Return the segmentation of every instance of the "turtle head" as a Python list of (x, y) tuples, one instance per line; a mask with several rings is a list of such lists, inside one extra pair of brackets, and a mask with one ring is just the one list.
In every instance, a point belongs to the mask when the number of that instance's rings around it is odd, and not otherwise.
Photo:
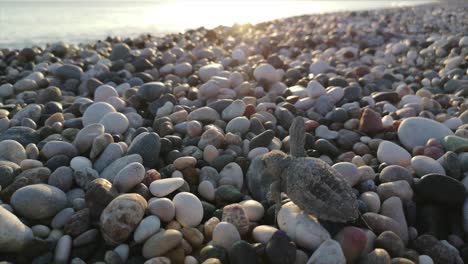
[(291, 157), (285, 153), (276, 149), (265, 154), (262, 159), (265, 165), (267, 172), (271, 175), (275, 177), (280, 177), (282, 173), (282, 171), (288, 167), (291, 160)]

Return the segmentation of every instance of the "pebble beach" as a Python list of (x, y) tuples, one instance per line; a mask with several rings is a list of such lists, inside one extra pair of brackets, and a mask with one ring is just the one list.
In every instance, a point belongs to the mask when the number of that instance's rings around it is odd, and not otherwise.
[[(46, 46), (17, 49), (0, 49), (0, 263), (215, 264), (457, 264), (468, 263), (468, 5), (430, 4), (414, 7), (297, 16), (260, 23), (195, 29), (163, 36), (142, 35), (134, 38), (113, 37), (87, 44), (51, 43)], [(296, 185), (313, 182), (318, 189), (301, 188), (311, 207), (323, 203), (330, 211), (352, 203), (359, 216), (338, 222), (322, 213), (310, 214), (283, 189), (280, 205), (272, 199), (272, 183), (276, 174), (295, 175)], [(304, 158), (294, 157), (297, 141), (292, 132), (298, 119), (302, 122)], [(272, 153), (282, 153), (290, 163), (270, 164), (265, 159)], [(345, 184), (346, 196), (335, 181)]]

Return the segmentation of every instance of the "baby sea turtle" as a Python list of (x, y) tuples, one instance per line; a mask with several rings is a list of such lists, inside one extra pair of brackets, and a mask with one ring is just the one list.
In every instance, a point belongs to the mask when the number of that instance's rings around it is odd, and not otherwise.
[(355, 220), (359, 214), (357, 200), (351, 188), (341, 174), (320, 159), (306, 157), (304, 148), (305, 138), (305, 127), (303, 117), (296, 117), (293, 122), (290, 128), (290, 155), (278, 150), (271, 151), (257, 158), (251, 164), (247, 177), (250, 177), (248, 184), (254, 196), (263, 196), (258, 190), (253, 191), (254, 184), (270, 184), (269, 193), (266, 194), (266, 198), (275, 201), (277, 210), (279, 210), (281, 203), (281, 192), (286, 193), (290, 199), (306, 213), (314, 216), (320, 219), (335, 222), (346, 222)]

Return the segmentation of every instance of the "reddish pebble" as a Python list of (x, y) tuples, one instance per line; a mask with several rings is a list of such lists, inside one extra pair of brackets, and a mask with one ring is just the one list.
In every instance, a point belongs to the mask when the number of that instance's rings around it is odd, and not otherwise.
[(376, 112), (369, 108), (365, 108), (360, 119), (359, 126), (359, 130), (367, 134), (375, 134), (383, 130), (383, 126), (380, 114)]
[(311, 120), (309, 120), (305, 122), (305, 128), (306, 132), (311, 132), (315, 130), (320, 124), (318, 122)]
[(354, 263), (356, 259), (360, 256), (366, 245), (367, 241), (367, 237), (364, 232), (360, 229), (356, 227), (351, 226), (347, 226), (342, 229), (335, 237), (335, 239), (341, 246), (346, 259), (348, 263)]
[(438, 147), (430, 146), (432, 147), (425, 147), (423, 154), (424, 155), (432, 158), (436, 160), (443, 156), (445, 152), (444, 151), (444, 150)]
[(144, 184), (148, 187), (153, 181), (161, 179), (161, 175), (160, 174), (157, 170), (153, 169), (151, 169), (147, 171), (142, 182)]
[(425, 147), (423, 146), (417, 146), (413, 148), (412, 152), (412, 156), (421, 155), (425, 154), (424, 153)]
[(255, 113), (255, 106), (251, 105), (253, 104), (248, 104), (245, 109), (244, 116), (248, 117), (249, 119), (251, 115)]

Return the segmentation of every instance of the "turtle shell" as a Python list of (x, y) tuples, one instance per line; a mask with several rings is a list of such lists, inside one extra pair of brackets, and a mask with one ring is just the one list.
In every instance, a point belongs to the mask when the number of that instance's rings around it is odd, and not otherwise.
[(292, 160), (287, 168), (283, 170), (282, 178), (286, 181), (286, 192), (289, 198), (307, 214), (311, 214), (320, 219), (336, 222), (345, 222), (355, 220), (358, 216), (358, 205), (357, 200), (351, 188), (341, 174), (327, 164), (321, 159), (309, 158), (296, 158)]

